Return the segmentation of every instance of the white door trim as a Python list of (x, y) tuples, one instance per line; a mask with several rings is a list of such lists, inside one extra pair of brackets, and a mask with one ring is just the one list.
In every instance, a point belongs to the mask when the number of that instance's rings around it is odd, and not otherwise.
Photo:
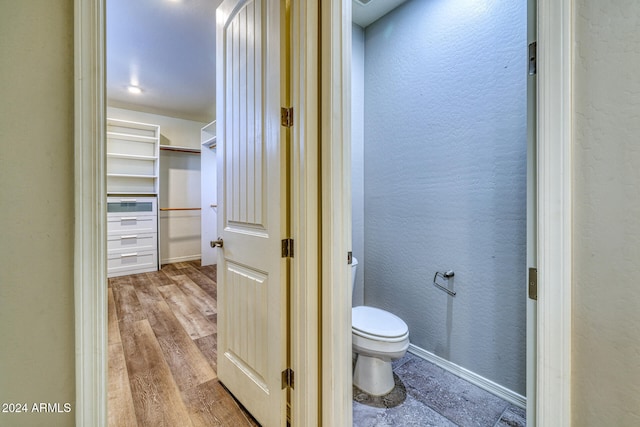
[[(347, 263), (347, 254), (351, 249), (351, 178), (350, 165), (351, 91), (351, 1), (333, 0), (321, 3), (320, 18), (320, 107), (321, 211), (320, 229), (321, 237), (321, 343), (320, 349), (321, 359), (322, 406), (321, 410), (322, 426), (352, 426), (351, 305), (350, 267)], [(306, 85), (313, 85), (317, 82), (309, 81)]]
[(291, 3), (291, 99), (294, 112), (294, 125), (291, 130), (292, 149), (291, 154), (291, 231), (295, 244), (291, 282), (291, 334), (292, 340), (291, 367), (295, 373), (295, 385), (291, 397), (292, 412), (291, 426), (312, 426), (318, 424), (322, 396), (319, 367), (319, 312), (321, 308), (319, 301), (319, 249), (318, 234), (320, 215), (319, 169), (318, 86), (309, 82), (318, 82), (318, 23), (319, 3), (313, 0), (301, 0)]
[[(526, 173), (527, 177), (526, 218), (527, 229), (526, 240), (526, 261), (527, 275), (529, 268), (537, 268), (537, 159), (537, 75), (528, 75), (527, 80), (527, 158)], [(537, 300), (528, 298), (528, 284), (523, 282), (523, 286), (527, 288), (525, 299), (526, 309), (526, 390), (525, 394), (526, 416), (526, 425), (536, 426), (536, 414), (537, 376), (536, 372), (537, 354), (536, 342), (537, 338)], [(537, 0), (527, 0), (527, 50), (530, 44), (537, 41)]]
[(107, 426), (107, 325), (106, 242), (105, 130), (105, 13), (104, 0), (75, 0), (74, 40), (75, 130), (75, 216), (74, 288), (76, 356), (76, 426)]
[(571, 0), (538, 0), (538, 43), (537, 89), (538, 103), (537, 117), (538, 153), (538, 324), (537, 347), (537, 426), (571, 426), (571, 338), (572, 242), (572, 114), (573, 12)]

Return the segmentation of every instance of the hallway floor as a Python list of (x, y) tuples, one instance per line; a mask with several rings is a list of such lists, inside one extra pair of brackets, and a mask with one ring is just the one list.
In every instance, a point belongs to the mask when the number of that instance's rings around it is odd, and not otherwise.
[(216, 372), (217, 298), (215, 266), (200, 267), (200, 261), (164, 265), (161, 271), (111, 278), (108, 282), (108, 427), (178, 426), (182, 427), (215, 426), (253, 427), (258, 425), (218, 381)]
[[(203, 267), (198, 261), (164, 265), (161, 271), (113, 278), (108, 280), (108, 411), (109, 427), (184, 426), (254, 427), (259, 426), (218, 381), (216, 372), (217, 298), (215, 266)], [(389, 395), (378, 398), (369, 397), (354, 387), (354, 427), (411, 426), (448, 426), (525, 427), (525, 411), (408, 352), (405, 357), (393, 363), (397, 386)]]
[(407, 353), (403, 358), (393, 363), (396, 388), (386, 396), (372, 397), (354, 387), (353, 418), (354, 427), (410, 426), (423, 427), (475, 426), (480, 427), (523, 427), (527, 424), (525, 410), (511, 404), (480, 388), (417, 356)]

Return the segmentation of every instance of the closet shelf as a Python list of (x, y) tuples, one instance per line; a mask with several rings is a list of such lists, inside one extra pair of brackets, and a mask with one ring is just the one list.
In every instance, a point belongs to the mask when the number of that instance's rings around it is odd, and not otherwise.
[(117, 153), (107, 153), (107, 157), (114, 158), (132, 159), (135, 160), (156, 160), (157, 158), (156, 156), (138, 155), (127, 154)]
[(215, 120), (210, 123), (204, 126), (201, 130), (201, 145), (210, 149), (216, 149), (216, 122)]
[(211, 137), (203, 141), (202, 142), (202, 146), (212, 149), (216, 148), (217, 143), (216, 142), (216, 136)]
[(108, 173), (107, 176), (110, 177), (132, 178), (141, 178), (152, 179), (156, 179), (159, 177), (156, 175), (150, 175), (130, 174), (124, 174)]
[(140, 196), (156, 196), (156, 194), (151, 192), (145, 191), (115, 191), (109, 192), (108, 190), (107, 195), (107, 196), (111, 197), (120, 196), (133, 196), (131, 195)]
[(115, 132), (107, 131), (107, 137), (134, 141), (139, 142), (145, 142), (154, 144), (158, 142), (158, 137), (154, 137), (138, 135), (130, 134)]

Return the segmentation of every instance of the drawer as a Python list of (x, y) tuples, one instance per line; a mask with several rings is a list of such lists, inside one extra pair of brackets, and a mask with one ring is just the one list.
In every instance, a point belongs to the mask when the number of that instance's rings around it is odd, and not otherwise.
[(150, 233), (128, 234), (124, 233), (122, 234), (116, 234), (108, 235), (107, 240), (107, 247), (108, 253), (138, 252), (143, 251), (150, 251), (157, 250), (157, 233)]
[(153, 233), (157, 233), (157, 216), (148, 216), (133, 214), (131, 215), (127, 215), (108, 217), (107, 220), (107, 231), (109, 235), (118, 234), (130, 234)]
[(157, 199), (154, 197), (107, 197), (107, 211), (108, 217), (123, 216), (157, 215)]
[(107, 267), (108, 277), (113, 277), (123, 275), (140, 273), (153, 271), (157, 271), (157, 251), (131, 251), (133, 252), (117, 253), (109, 253), (107, 259)]

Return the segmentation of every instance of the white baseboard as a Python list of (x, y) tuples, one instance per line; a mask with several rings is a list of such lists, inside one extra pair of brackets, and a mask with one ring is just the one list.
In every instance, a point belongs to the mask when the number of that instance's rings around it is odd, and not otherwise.
[(408, 351), (413, 354), (434, 364), (495, 395), (512, 404), (522, 408), (526, 408), (526, 397), (519, 394), (477, 374), (447, 360), (410, 343)]
[(195, 254), (197, 255), (193, 255), (178, 257), (176, 257), (164, 259), (161, 260), (161, 265), (188, 261), (192, 261), (201, 259), (201, 255), (199, 254)]

